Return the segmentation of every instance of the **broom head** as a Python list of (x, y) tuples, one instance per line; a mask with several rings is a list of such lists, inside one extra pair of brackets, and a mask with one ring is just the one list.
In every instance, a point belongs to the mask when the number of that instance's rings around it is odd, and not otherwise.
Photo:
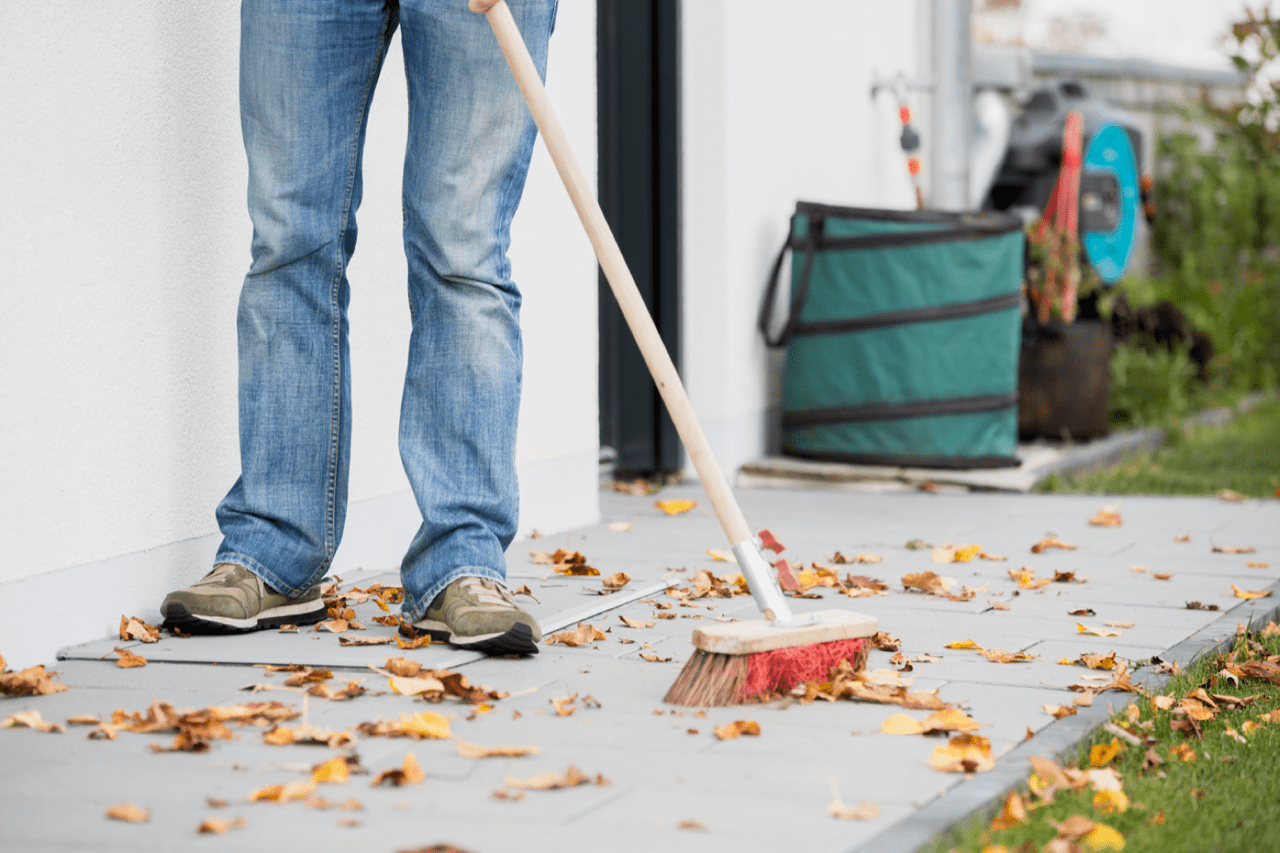
[(814, 621), (801, 625), (785, 626), (762, 620), (718, 624), (695, 630), (693, 635), (694, 653), (665, 697), (668, 704), (703, 707), (740, 704), (787, 691), (808, 680), (826, 681), (831, 668), (846, 660), (857, 670), (865, 669), (868, 647), (866, 638), (876, 634), (878, 623), (874, 617), (841, 610), (828, 610), (811, 614)]

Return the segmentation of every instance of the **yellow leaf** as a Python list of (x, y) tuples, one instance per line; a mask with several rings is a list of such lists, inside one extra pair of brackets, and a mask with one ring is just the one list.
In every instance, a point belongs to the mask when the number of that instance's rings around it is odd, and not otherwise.
[(1106, 790), (1095, 793), (1092, 802), (1094, 808), (1106, 813), (1124, 812), (1129, 806), (1129, 800), (1123, 791)]
[(1090, 750), (1090, 766), (1098, 768), (1104, 767), (1108, 764), (1117, 756), (1121, 748), (1121, 744), (1118, 738), (1113, 738), (1110, 743), (1094, 745)]
[(672, 516), (681, 514), (689, 511), (697, 506), (697, 502), (692, 500), (682, 499), (675, 499), (671, 500), (657, 500), (654, 505), (667, 515)]
[(476, 745), (455, 739), (455, 744), (459, 756), (463, 758), (478, 759), (493, 757), (518, 757), (541, 754), (539, 748), (535, 746), (509, 746), (487, 747)]
[(414, 754), (410, 752), (406, 754), (403, 764), (404, 781), (411, 783), (416, 784), (424, 780), (425, 776)]
[(450, 737), (450, 724), (448, 718), (433, 712), (421, 712), (407, 719), (403, 717), (398, 727), (399, 731), (409, 735), (416, 735), (420, 737), (432, 739), (446, 739)]
[(721, 740), (734, 739), (741, 735), (754, 736), (759, 736), (761, 732), (758, 722), (747, 720), (739, 720), (714, 728), (715, 737)]
[(349, 767), (345, 759), (341, 757), (336, 757), (321, 764), (314, 769), (312, 780), (317, 783), (331, 783), (335, 784), (347, 782), (349, 777)]
[(417, 695), (425, 693), (440, 692), (444, 691), (444, 684), (437, 679), (429, 677), (425, 678), (407, 677), (391, 677), (388, 683), (394, 693), (408, 696)]
[(946, 645), (945, 648), (954, 649), (965, 649), (980, 648), (977, 643), (970, 639), (965, 639), (965, 640), (954, 642)]
[(1257, 599), (1266, 597), (1272, 594), (1271, 590), (1254, 591), (1241, 589), (1234, 585), (1230, 585), (1235, 597), (1243, 599)]
[(150, 815), (149, 810), (140, 807), (132, 803), (128, 802), (108, 808), (106, 816), (116, 820), (137, 823), (149, 821)]
[(991, 753), (989, 740), (982, 736), (970, 734), (961, 734), (951, 738), (948, 744), (936, 747), (930, 758), (930, 765), (939, 771), (965, 773), (984, 772), (993, 769), (995, 761)]
[(970, 562), (978, 554), (982, 551), (982, 546), (974, 544), (961, 547), (956, 549), (954, 556), (953, 562)]
[(714, 561), (718, 562), (737, 563), (736, 557), (732, 552), (718, 549), (707, 549), (706, 552)]
[(1121, 631), (1117, 629), (1086, 626), (1077, 622), (1077, 632), (1081, 634), (1087, 634), (1104, 637), (1108, 637), (1121, 636)]
[(955, 708), (951, 708), (935, 712), (924, 720), (921, 724), (926, 732), (947, 731), (966, 732), (975, 731), (981, 726), (961, 710)]
[(884, 720), (880, 728), (881, 733), (893, 735), (918, 735), (924, 733), (925, 727), (917, 720), (904, 714), (894, 714)]
[(1104, 824), (1097, 824), (1094, 828), (1080, 839), (1081, 844), (1089, 851), (1098, 851), (1123, 850), (1125, 845), (1125, 838), (1116, 829)]

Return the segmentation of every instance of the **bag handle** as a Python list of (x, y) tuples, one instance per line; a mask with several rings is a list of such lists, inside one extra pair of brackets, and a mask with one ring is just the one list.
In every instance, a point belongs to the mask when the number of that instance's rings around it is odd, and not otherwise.
[[(824, 222), (821, 217), (812, 217), (809, 223), (808, 236), (799, 242), (789, 234), (778, 254), (766, 284), (765, 294), (758, 317), (758, 326), (768, 347), (777, 348), (784, 346), (790, 339), (795, 325), (808, 298), (813, 264), (822, 234)], [(769, 330), (772, 323), (782, 265), (788, 249), (799, 249), (802, 245), (805, 252), (805, 259), (797, 292), (790, 306), (785, 324), (776, 337), (771, 337)]]

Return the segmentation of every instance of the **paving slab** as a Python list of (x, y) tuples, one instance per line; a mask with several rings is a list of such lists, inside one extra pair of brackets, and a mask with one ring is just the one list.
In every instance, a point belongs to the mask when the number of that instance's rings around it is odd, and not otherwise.
[[(928, 652), (941, 660), (915, 663), (900, 676), (967, 710), (1002, 755), (993, 771), (967, 779), (928, 766), (935, 739), (883, 735), (879, 727), (898, 707), (854, 702), (784, 702), (700, 711), (663, 705), (662, 697), (691, 653), (690, 632), (704, 620), (758, 617), (750, 597), (706, 600), (687, 608), (662, 591), (704, 568), (720, 574), (735, 568), (706, 554), (727, 546), (699, 488), (683, 483), (661, 494), (700, 501), (692, 512), (670, 518), (653, 506), (654, 498), (603, 492), (603, 521), (630, 521), (629, 532), (600, 525), (513, 545), (507, 557), (512, 584), (530, 586), (530, 609), (552, 630), (582, 619), (605, 630), (607, 639), (581, 647), (546, 645), (530, 660), (488, 658), (438, 645), (408, 652), (389, 646), (343, 647), (335, 634), (270, 632), (231, 638), (173, 638), (134, 647), (152, 662), (144, 669), (117, 669), (111, 637), (64, 651), (54, 667), (71, 690), (47, 696), (0, 700), (0, 717), (34, 708), (47, 719), (145, 709), (156, 698), (186, 709), (276, 699), (303, 713), (305, 722), (337, 732), (374, 719), (431, 711), (448, 715), (454, 738), (483, 746), (537, 745), (539, 755), (478, 761), (459, 757), (454, 742), (359, 737), (353, 749), (373, 774), (414, 753), (428, 777), (419, 786), (371, 788), (369, 774), (317, 792), (332, 802), (358, 798), (361, 812), (247, 801), (255, 788), (304, 779), (310, 767), (338, 753), (325, 747), (271, 746), (250, 726), (202, 754), (156, 754), (173, 736), (121, 733), (116, 741), (88, 740), (85, 727), (58, 734), (0, 728), (0, 849), (30, 851), (306, 848), (339, 845), (390, 852), (446, 842), (477, 853), (514, 848), (555, 851), (584, 846), (614, 850), (776, 849), (909, 851), (973, 810), (987, 807), (1026, 773), (1028, 754), (1057, 755), (1129, 696), (1104, 692), (1077, 716), (1055, 721), (1040, 706), (1069, 703), (1091, 672), (1058, 660), (1109, 651), (1138, 664), (1157, 654), (1185, 662), (1233, 633), (1235, 621), (1270, 617), (1274, 599), (1236, 599), (1230, 588), (1269, 589), (1280, 581), (1280, 507), (1273, 501), (1038, 495), (835, 492), (764, 490), (739, 493), (747, 518), (776, 532), (796, 561), (826, 563), (835, 554), (875, 552), (883, 561), (839, 567), (886, 581), (889, 595), (853, 598), (818, 589), (819, 599), (794, 599), (797, 612), (836, 607), (874, 615), (908, 657)], [(457, 667), (474, 682), (512, 694), (484, 711), (453, 701), (432, 704), (391, 693), (384, 678), (367, 667), (401, 655), (431, 667)], [(335, 669), (335, 684), (362, 678), (369, 694), (334, 703), (283, 689), (247, 691), (253, 684), (281, 687), (285, 676), (252, 665), (298, 663)], [(604, 574), (625, 570), (633, 578), (623, 592), (599, 597), (600, 579), (551, 576), (528, 552), (579, 549)], [(508, 778), (563, 771), (571, 764), (605, 783), (497, 799)], [(902, 575), (931, 570), (982, 591), (963, 601), (905, 591)], [(935, 563), (932, 548), (906, 548), (913, 539), (933, 545), (976, 543), (1005, 562)], [(946, 644), (968, 637), (984, 646), (1034, 654), (1029, 663), (997, 664)], [(880, 817), (861, 823), (827, 816), (833, 777), (845, 804), (875, 803)], [(151, 808), (151, 822), (134, 826), (105, 819), (106, 807), (127, 800)], [(1022, 590), (1008, 573), (1026, 566), (1042, 578), (1069, 571), (1084, 580)], [(760, 723), (761, 736), (719, 742), (712, 729), (740, 718)], [(376, 567), (343, 577), (343, 587), (395, 583), (394, 566)], [(223, 836), (199, 836), (194, 828), (207, 817), (247, 819), (248, 824)], [(1105, 505), (1117, 505), (1125, 522), (1117, 528), (1090, 527), (1086, 520)], [(1078, 547), (1032, 555), (1030, 546), (1050, 532)], [(1078, 633), (1076, 623), (1105, 628), (1106, 622), (1134, 623), (1113, 638)], [(368, 602), (355, 608), (369, 635), (391, 631), (370, 621), (381, 612)], [(571, 716), (558, 716), (551, 700), (577, 695)], [(1252, 554), (1214, 554), (1213, 544), (1255, 547)], [(890, 652), (874, 650), (869, 666), (891, 667)], [(1219, 605), (1219, 611), (1187, 610), (1188, 599)], [(226, 809), (209, 807), (206, 797), (228, 801)], [(653, 627), (627, 628), (622, 615)]]

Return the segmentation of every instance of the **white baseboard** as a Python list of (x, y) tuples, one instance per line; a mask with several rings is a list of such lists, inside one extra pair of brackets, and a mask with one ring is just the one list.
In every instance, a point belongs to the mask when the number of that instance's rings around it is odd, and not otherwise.
[[(92, 563), (68, 568), (0, 584), (0, 600), (6, 603), (7, 616), (0, 623), (0, 651), (11, 670), (53, 661), (58, 649), (115, 634), (121, 614), (137, 616), (155, 624), (160, 619), (159, 606), (166, 593), (190, 584), (207, 571), (222, 537), (218, 533)], [(519, 534), (523, 539), (534, 528), (545, 534), (589, 525), (599, 521), (598, 451), (520, 465), (521, 511)], [(421, 519), (411, 492), (406, 491), (349, 504), (344, 536), (331, 571), (340, 574), (358, 569), (395, 571)]]

